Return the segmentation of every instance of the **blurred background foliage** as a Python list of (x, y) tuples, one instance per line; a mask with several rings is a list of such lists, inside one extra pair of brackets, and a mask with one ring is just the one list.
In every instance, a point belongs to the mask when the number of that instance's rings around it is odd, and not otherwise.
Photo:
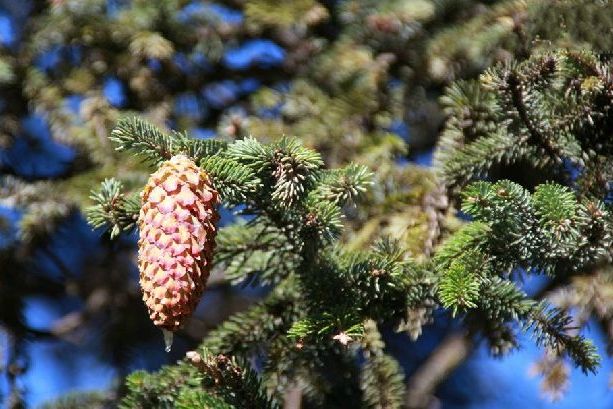
[[(238, 139), (251, 135), (266, 143), (287, 134), (320, 151), (327, 166), (336, 167), (354, 161), (373, 169), (377, 182), (359, 206), (347, 208), (345, 243), (352, 249), (366, 249), (380, 237), (393, 237), (415, 259), (427, 259), (437, 244), (461, 226), (464, 215), (455, 211), (455, 204), (431, 170), (432, 152), (448, 113), (439, 97), (453, 81), (472, 79), (498, 62), (525, 59), (536, 52), (560, 47), (608, 52), (612, 49), (613, 7), (604, 1), (518, 0), (301, 0), (281, 2), (266, 0), (189, 1), (183, 0), (0, 0), (0, 341), (0, 399), (6, 408), (31, 407), (61, 408), (112, 407), (125, 391), (123, 378), (136, 369), (155, 370), (180, 358), (231, 313), (243, 310), (270, 290), (266, 285), (230, 284), (222, 270), (216, 271), (196, 315), (179, 335), (172, 353), (164, 354), (160, 333), (151, 325), (140, 299), (135, 262), (136, 234), (112, 241), (101, 230), (91, 232), (81, 211), (91, 203), (89, 192), (107, 177), (118, 175), (128, 190), (140, 188), (150, 172), (139, 160), (115, 150), (107, 137), (119, 118), (136, 112), (162, 128), (179, 130), (194, 138)], [(526, 373), (552, 373), (538, 351), (528, 341), (524, 350), (501, 361), (491, 359), (486, 348), (470, 345), (469, 359), (443, 381), (435, 394), (443, 408), (479, 408), (550, 407), (551, 403), (539, 397), (539, 387), (554, 397), (567, 394), (555, 407), (612, 407), (613, 398), (606, 385), (613, 365), (606, 358), (598, 375), (587, 377), (568, 367), (561, 383), (547, 376), (541, 384)], [(405, 334), (383, 331), (388, 351), (397, 358), (408, 378), (459, 324), (444, 313), (430, 326), (426, 315), (416, 314), (410, 333), (423, 335), (415, 342)], [(503, 175), (533, 186), (541, 180), (518, 165)], [(607, 336), (595, 325), (587, 328), (603, 354)], [(222, 226), (241, 218), (222, 208)], [(593, 282), (574, 287), (576, 297), (593, 290)], [(535, 278), (523, 285), (535, 293), (545, 284)]]

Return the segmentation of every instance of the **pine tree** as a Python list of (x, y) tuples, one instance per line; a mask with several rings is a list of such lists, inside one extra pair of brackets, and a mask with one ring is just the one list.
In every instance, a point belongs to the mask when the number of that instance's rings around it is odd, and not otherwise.
[[(139, 195), (149, 175), (176, 155), (183, 155), (208, 174), (224, 205), (242, 217), (239, 223), (219, 228), (211, 287), (258, 283), (270, 288), (269, 295), (215, 327), (185, 359), (158, 372), (130, 374), (119, 393), (71, 395), (49, 404), (53, 407), (107, 406), (120, 399), (123, 407), (278, 407), (296, 395), (305, 407), (426, 407), (438, 384), (482, 340), (497, 357), (518, 348), (517, 331), (529, 331), (545, 352), (537, 367), (545, 388), (556, 397), (562, 396), (570, 363), (589, 373), (598, 370), (599, 356), (580, 330), (594, 316), (611, 341), (610, 142), (609, 110), (611, 70), (607, 52), (612, 9), (599, 1), (444, 1), (352, 0), (337, 2), (306, 0), (282, 3), (260, 0), (218, 2), (65, 0), (34, 6), (20, 47), (3, 44), (0, 50), (0, 86), (9, 101), (0, 113), (0, 167), (5, 174), (0, 184), (0, 262), (11, 267), (0, 272), (0, 323), (10, 331), (11, 407), (19, 407), (23, 397), (17, 381), (25, 339), (63, 337), (107, 314), (113, 317), (105, 341), (117, 366), (126, 366), (125, 344), (141, 338), (150, 324), (144, 311), (134, 309), (142, 296), (128, 279), (130, 245), (124, 238), (137, 227), (141, 203)], [(91, 264), (101, 267), (82, 278), (61, 267), (65, 282), (27, 275), (33, 255), (58, 258), (46, 244), (91, 202), (86, 214), (107, 247)], [(386, 348), (382, 332), (391, 327), (416, 339), (436, 311), (460, 319), (462, 331), (443, 341), (438, 351), (448, 352), (440, 375), (427, 362), (414, 374), (406, 374)], [(76, 290), (87, 306), (49, 332), (30, 329), (22, 317), (25, 293), (61, 294)], [(399, 164), (412, 151), (431, 145), (442, 129), (432, 170)], [(522, 276), (547, 275), (550, 284), (530, 298), (521, 287)], [(215, 139), (196, 139), (213, 131)], [(458, 207), (469, 222), (455, 216)]]

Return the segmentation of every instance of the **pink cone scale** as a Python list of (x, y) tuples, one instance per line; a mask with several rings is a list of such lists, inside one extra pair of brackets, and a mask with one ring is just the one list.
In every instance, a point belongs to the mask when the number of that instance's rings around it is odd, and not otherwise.
[(215, 245), (216, 227), (219, 217), (216, 207), (219, 202), (219, 197), (208, 175), (186, 156), (177, 155), (162, 164), (158, 170), (152, 174), (141, 195), (142, 201), (138, 224), (140, 234), (138, 259), (142, 294), (151, 319), (156, 326), (168, 331), (175, 331), (181, 327), (194, 311), (204, 291), (210, 273)]

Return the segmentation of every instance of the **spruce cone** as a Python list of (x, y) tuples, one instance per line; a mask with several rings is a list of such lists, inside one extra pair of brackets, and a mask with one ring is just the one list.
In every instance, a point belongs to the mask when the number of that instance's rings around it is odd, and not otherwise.
[(157, 327), (171, 331), (178, 330), (195, 309), (203, 292), (210, 272), (215, 244), (216, 226), (219, 216), (215, 207), (219, 203), (218, 194), (212, 186), (208, 175), (186, 156), (177, 155), (162, 164), (158, 170), (152, 174), (142, 193), (142, 204), (138, 224), (140, 233), (139, 248), (139, 260), (140, 282), (144, 300), (148, 308), (151, 319)]

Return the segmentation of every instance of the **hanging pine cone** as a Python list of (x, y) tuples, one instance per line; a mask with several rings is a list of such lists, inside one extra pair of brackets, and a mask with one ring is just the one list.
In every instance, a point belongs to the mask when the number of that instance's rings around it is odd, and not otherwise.
[(185, 156), (177, 155), (162, 164), (158, 170), (152, 174), (142, 193), (142, 205), (138, 222), (140, 234), (139, 247), (139, 259), (140, 281), (144, 300), (148, 308), (151, 319), (157, 327), (170, 331), (176, 331), (193, 312), (203, 292), (210, 272), (215, 244), (216, 226), (219, 216), (215, 206), (219, 203), (218, 194), (211, 184), (210, 177)]

